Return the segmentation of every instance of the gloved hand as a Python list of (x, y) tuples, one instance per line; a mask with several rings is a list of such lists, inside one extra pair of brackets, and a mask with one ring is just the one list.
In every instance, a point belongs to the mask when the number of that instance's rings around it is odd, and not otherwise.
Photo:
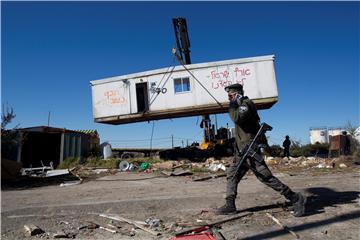
[(234, 100), (230, 102), (230, 108), (238, 108), (241, 104), (241, 100), (242, 96), (239, 94), (237, 94), (234, 99)]
[(229, 107), (232, 108), (236, 109), (236, 108), (240, 107), (239, 106), (236, 100), (234, 101), (230, 101)]
[(240, 94), (237, 94), (235, 100), (239, 107), (241, 105), (241, 101), (242, 97)]

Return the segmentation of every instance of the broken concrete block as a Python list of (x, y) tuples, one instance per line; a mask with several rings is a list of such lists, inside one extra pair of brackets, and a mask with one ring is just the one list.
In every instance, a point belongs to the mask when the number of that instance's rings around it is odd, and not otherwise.
[(157, 163), (153, 164), (153, 167), (161, 169), (172, 169), (174, 167), (174, 163), (171, 161), (167, 161), (165, 162)]
[(44, 233), (44, 231), (40, 228), (37, 226), (33, 224), (27, 224), (29, 225), (24, 225), (25, 235), (26, 236), (28, 237), (33, 236)]

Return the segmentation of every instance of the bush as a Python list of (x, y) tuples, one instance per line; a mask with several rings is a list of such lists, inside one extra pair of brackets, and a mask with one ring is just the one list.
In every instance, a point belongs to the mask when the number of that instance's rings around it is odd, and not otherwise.
[[(305, 157), (312, 156), (323, 157), (327, 157), (328, 155), (329, 144), (312, 144), (302, 145), (297, 141), (293, 141), (290, 148), (290, 156), (294, 157), (307, 156)], [(278, 145), (273, 145), (269, 148), (271, 148), (271, 156), (275, 157), (279, 157), (283, 156), (283, 148)]]
[(115, 158), (104, 160), (99, 158), (89, 157), (85, 162), (85, 166), (90, 167), (95, 167), (108, 168), (117, 169), (119, 164), (121, 160), (122, 159), (113, 159)]
[(57, 169), (69, 169), (77, 166), (80, 165), (80, 158), (67, 158), (57, 166)]
[(270, 150), (271, 152), (270, 153), (272, 157), (281, 157), (283, 153), (283, 150), (281, 146), (279, 145), (273, 145), (269, 148), (272, 150)]

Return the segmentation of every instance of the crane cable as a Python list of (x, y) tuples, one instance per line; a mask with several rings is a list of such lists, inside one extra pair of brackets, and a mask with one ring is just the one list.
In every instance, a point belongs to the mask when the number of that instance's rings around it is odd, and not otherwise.
[(179, 62), (184, 68), (197, 82), (204, 90), (205, 88), (205, 90), (216, 102), (221, 108), (225, 108), (224, 107), (208, 90), (191, 72), (185, 65), (183, 61), (176, 52), (176, 48), (173, 48), (172, 51), (173, 54)]
[[(164, 83), (165, 84), (162, 84), (161, 88), (159, 88), (166, 75), (169, 71), (170, 67), (169, 66), (167, 70), (164, 74), (162, 78), (159, 83), (155, 89), (162, 89), (165, 85), (172, 74), (175, 67), (175, 65), (174, 65), (171, 70), (170, 73)], [(149, 106), (153, 103), (157, 96), (160, 94), (161, 90), (159, 91), (155, 91), (151, 97), (150, 98), (150, 102)], [(153, 100), (154, 95), (155, 97)], [(174, 58), (173, 61), (174, 63)]]

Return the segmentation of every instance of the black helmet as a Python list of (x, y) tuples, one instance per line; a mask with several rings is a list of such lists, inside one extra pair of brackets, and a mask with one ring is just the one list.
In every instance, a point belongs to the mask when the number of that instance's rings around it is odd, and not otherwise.
[(235, 84), (230, 85), (226, 87), (225, 86), (225, 91), (228, 92), (238, 92), (242, 95), (244, 94), (243, 87), (241, 84), (237, 83)]

